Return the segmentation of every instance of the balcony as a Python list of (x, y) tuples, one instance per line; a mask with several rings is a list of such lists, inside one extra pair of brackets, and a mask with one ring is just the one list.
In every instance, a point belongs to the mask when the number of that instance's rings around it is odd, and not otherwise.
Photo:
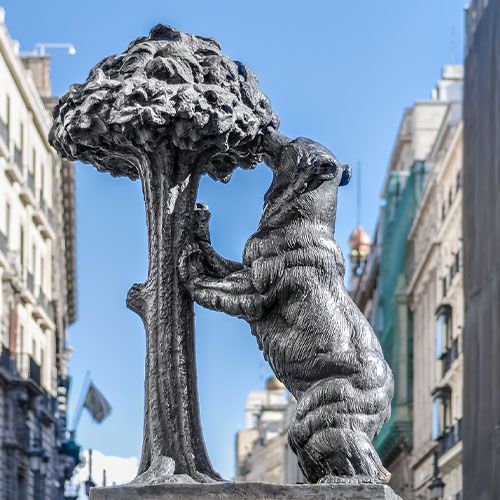
[(437, 449), (438, 457), (442, 456), (456, 444), (462, 440), (462, 418), (459, 418), (455, 426), (453, 425), (447, 428), (440, 437)]
[(21, 200), (25, 206), (28, 205), (35, 206), (36, 204), (34, 182), (34, 178), (32, 173), (28, 172), (27, 183), (23, 184), (20, 192), (20, 196)]
[(5, 172), (7, 176), (12, 183), (15, 182), (22, 183), (23, 179), (22, 154), (20, 150), (14, 145), (14, 161), (7, 161), (6, 168)]
[(33, 304), (35, 303), (34, 286), (34, 278), (32, 274), (20, 268), (18, 271), (18, 275), (21, 279), (19, 280), (20, 284), (20, 297), (23, 302)]
[(40, 321), (40, 326), (43, 328), (55, 328), (53, 312), (54, 312), (53, 304), (47, 298), (42, 290), (40, 289), (36, 304), (33, 309), (32, 314), (34, 318)]
[(40, 367), (33, 359), (29, 354), (25, 353), (17, 354), (17, 370), (20, 376), (25, 379), (29, 380), (38, 386), (40, 386), (41, 382), (41, 372)]
[(13, 373), (15, 366), (11, 357), (10, 350), (7, 348), (2, 344), (0, 344), (1, 345), (0, 358), (0, 369), (4, 370), (8, 373)]
[(458, 358), (459, 354), (459, 337), (456, 337), (453, 341), (451, 345), (442, 356), (442, 377), (449, 371), (454, 360)]
[(33, 221), (39, 229), (41, 234), (44, 239), (55, 239), (55, 234), (53, 228), (53, 223), (54, 217), (52, 209), (49, 207), (47, 207), (45, 199), (40, 195), (39, 201), (37, 207), (36, 205), (32, 217)]
[(44, 388), (42, 391), (42, 395), (40, 403), (41, 403), (41, 407), (45, 413), (48, 418), (45, 418), (44, 421), (48, 423), (53, 420), (58, 409), (57, 398), (50, 396)]

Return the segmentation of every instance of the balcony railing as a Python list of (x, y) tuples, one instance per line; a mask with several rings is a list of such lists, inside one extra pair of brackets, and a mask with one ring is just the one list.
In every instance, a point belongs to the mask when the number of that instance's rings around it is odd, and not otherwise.
[(438, 457), (444, 454), (456, 444), (462, 440), (462, 419), (458, 419), (457, 424), (449, 427), (445, 430), (439, 439), (439, 443), (437, 449)]
[(8, 246), (8, 241), (7, 237), (4, 233), (0, 231), (0, 251), (2, 251), (6, 256), (7, 252)]
[(6, 123), (5, 124), (1, 118), (0, 121), (0, 138), (1, 136), (8, 148), (9, 142), (9, 132), (8, 127)]
[(4, 368), (7, 372), (11, 372), (13, 367), (10, 352), (10, 350), (3, 345), (1, 345), (0, 358), (0, 368)]
[(48, 394), (46, 390), (43, 390), (42, 394), (41, 403), (44, 408), (51, 414), (53, 415), (56, 413), (57, 409), (57, 398), (53, 397)]
[(454, 360), (458, 358), (459, 352), (459, 337), (456, 337), (453, 341), (451, 345), (443, 355), (442, 360), (442, 375), (444, 376), (446, 372), (450, 369), (452, 364)]
[(40, 367), (33, 359), (28, 353), (22, 353), (17, 355), (17, 370), (21, 377), (33, 381), (36, 385), (40, 386), (41, 382), (41, 372)]
[[(0, 369), (4, 369), (13, 376), (19, 376), (34, 383), (39, 387), (41, 383), (41, 370), (39, 366), (28, 353), (18, 353), (14, 358), (9, 349), (2, 344), (0, 344)], [(56, 406), (58, 402), (50, 402), (51, 408)]]

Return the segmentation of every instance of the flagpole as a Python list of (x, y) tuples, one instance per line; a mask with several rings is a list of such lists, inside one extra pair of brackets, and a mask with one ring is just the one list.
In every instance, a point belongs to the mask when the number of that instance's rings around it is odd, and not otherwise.
[(86, 395), (88, 388), (90, 384), (90, 370), (87, 370), (86, 374), (80, 395), (78, 404), (76, 408), (75, 413), (73, 420), (72, 431), (76, 431), (82, 413)]

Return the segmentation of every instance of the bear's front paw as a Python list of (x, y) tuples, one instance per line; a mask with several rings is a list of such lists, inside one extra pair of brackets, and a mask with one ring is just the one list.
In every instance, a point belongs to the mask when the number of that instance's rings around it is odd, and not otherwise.
[(181, 252), (178, 261), (178, 272), (181, 283), (187, 289), (192, 292), (194, 282), (204, 275), (204, 268), (202, 262), (203, 253), (197, 244), (188, 244)]

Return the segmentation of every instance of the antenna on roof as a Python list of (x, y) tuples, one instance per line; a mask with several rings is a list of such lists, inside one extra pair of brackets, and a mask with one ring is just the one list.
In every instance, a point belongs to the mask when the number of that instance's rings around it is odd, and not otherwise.
[(361, 223), (361, 170), (361, 163), (359, 160), (357, 163), (357, 177), (358, 175), (357, 182), (357, 227), (359, 227)]
[(49, 48), (64, 48), (68, 50), (69, 55), (74, 55), (76, 54), (76, 50), (73, 44), (69, 43), (36, 43), (36, 47), (39, 56), (45, 56), (46, 54), (46, 49)]
[(452, 44), (451, 51), (452, 49), (451, 60), (451, 64), (454, 65), (455, 63), (455, 58), (456, 38), (456, 26), (454, 23), (452, 26)]

